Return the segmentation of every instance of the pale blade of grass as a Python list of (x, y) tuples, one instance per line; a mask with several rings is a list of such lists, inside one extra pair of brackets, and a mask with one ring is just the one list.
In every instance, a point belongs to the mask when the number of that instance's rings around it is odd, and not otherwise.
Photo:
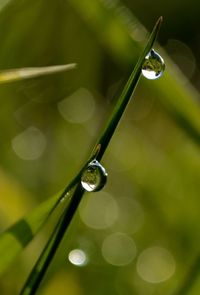
[(73, 64), (59, 65), (43, 67), (38, 67), (24, 68), (14, 69), (4, 70), (0, 71), (0, 83), (6, 83), (24, 79), (32, 78), (37, 77), (54, 74), (70, 70), (77, 68), (75, 63), (71, 63)]
[(4, 272), (9, 266), (12, 262), (21, 252), (29, 243), (35, 236), (51, 215), (54, 211), (60, 205), (65, 207), (66, 203), (68, 203), (72, 196), (72, 190), (76, 184), (80, 181), (81, 174), (85, 166), (84, 166), (73, 180), (67, 185), (65, 189), (41, 204), (30, 213), (26, 216), (15, 223), (10, 227), (4, 231), (0, 235), (0, 256), (2, 257), (0, 260), (0, 274)]
[(62, 192), (64, 193), (59, 193), (46, 201), (45, 201), (30, 213), (26, 216), (18, 221), (0, 234), (0, 274), (4, 272), (8, 268), (10, 264), (16, 257), (28, 244), (32, 240), (43, 225), (47, 220), (52, 213), (58, 206), (63, 199), (62, 207), (69, 200), (70, 196), (65, 197), (66, 191)]

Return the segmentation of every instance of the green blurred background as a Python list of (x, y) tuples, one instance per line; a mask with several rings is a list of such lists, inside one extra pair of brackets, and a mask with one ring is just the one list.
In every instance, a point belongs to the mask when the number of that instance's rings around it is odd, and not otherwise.
[[(78, 69), (64, 73), (0, 85), (1, 106), (0, 111), (1, 132), (0, 137), (0, 226), (2, 230), (65, 186), (73, 177), (87, 158), (115, 102), (145, 43), (146, 32), (151, 30), (159, 15), (164, 15), (164, 23), (158, 38), (160, 44), (175, 63), (166, 63), (166, 76), (170, 74), (175, 83), (169, 86), (165, 77), (157, 81), (147, 81), (142, 77), (134, 96), (114, 136), (102, 162), (108, 173), (108, 182), (103, 191), (86, 195), (38, 293), (46, 295), (56, 294), (85, 295), (127, 295), (131, 294), (146, 295), (170, 294), (183, 283), (191, 264), (200, 253), (200, 238), (199, 231), (200, 217), (199, 210), (200, 206), (199, 193), (200, 168), (199, 139), (195, 141), (185, 125), (165, 103), (169, 96), (175, 103), (177, 98), (176, 84), (198, 101), (198, 94), (191, 85), (200, 91), (200, 63), (199, 4), (195, 1), (149, 1), (85, 0), (64, 0), (6, 1), (0, 0), (0, 69), (42, 66), (77, 62)], [(48, 237), (54, 223), (53, 219), (45, 228), (0, 279), (0, 295), (17, 294)], [(190, 294), (199, 294), (200, 286), (197, 279)], [(164, 58), (168, 59), (167, 55), (161, 50)]]

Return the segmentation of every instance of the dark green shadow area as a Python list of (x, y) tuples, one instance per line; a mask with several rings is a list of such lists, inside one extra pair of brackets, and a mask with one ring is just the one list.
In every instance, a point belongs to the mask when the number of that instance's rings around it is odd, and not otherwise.
[(7, 230), (7, 233), (9, 233), (16, 238), (18, 242), (21, 243), (22, 247), (25, 247), (30, 241), (33, 237), (33, 233), (30, 226), (29, 225), (25, 219), (21, 219), (21, 220), (12, 226)]

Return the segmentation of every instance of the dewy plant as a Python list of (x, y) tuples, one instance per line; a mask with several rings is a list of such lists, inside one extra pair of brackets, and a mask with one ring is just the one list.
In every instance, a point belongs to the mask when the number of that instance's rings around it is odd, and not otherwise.
[(34, 294), (38, 288), (51, 261), (76, 211), (85, 191), (91, 192), (98, 191), (103, 188), (106, 183), (107, 173), (104, 167), (100, 163), (110, 141), (132, 95), (142, 74), (146, 78), (151, 80), (159, 78), (163, 74), (165, 66), (162, 57), (152, 48), (157, 37), (162, 21), (162, 17), (160, 17), (154, 27), (145, 47), (118, 100), (105, 128), (98, 140), (90, 156), (77, 175), (61, 193), (45, 202), (41, 206), (28, 216), (18, 222), (0, 235), (0, 255), (5, 257), (0, 264), (0, 271), (3, 271), (12, 260), (33, 238), (41, 227), (56, 208), (60, 205), (63, 209), (58, 221), (43, 251), (38, 259), (22, 289), (20, 294), (25, 295)]

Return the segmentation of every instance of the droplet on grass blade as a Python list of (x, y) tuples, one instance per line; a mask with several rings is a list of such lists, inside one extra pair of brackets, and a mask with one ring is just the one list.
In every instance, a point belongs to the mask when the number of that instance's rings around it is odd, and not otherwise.
[(160, 78), (162, 76), (165, 69), (165, 64), (163, 58), (153, 49), (152, 48), (145, 58), (142, 68), (142, 73), (145, 78), (152, 80)]
[(81, 181), (82, 186), (86, 191), (91, 192), (98, 191), (102, 189), (105, 185), (107, 180), (107, 173), (105, 169), (97, 160), (93, 160), (93, 161), (89, 163), (85, 170), (84, 170), (82, 174)]

